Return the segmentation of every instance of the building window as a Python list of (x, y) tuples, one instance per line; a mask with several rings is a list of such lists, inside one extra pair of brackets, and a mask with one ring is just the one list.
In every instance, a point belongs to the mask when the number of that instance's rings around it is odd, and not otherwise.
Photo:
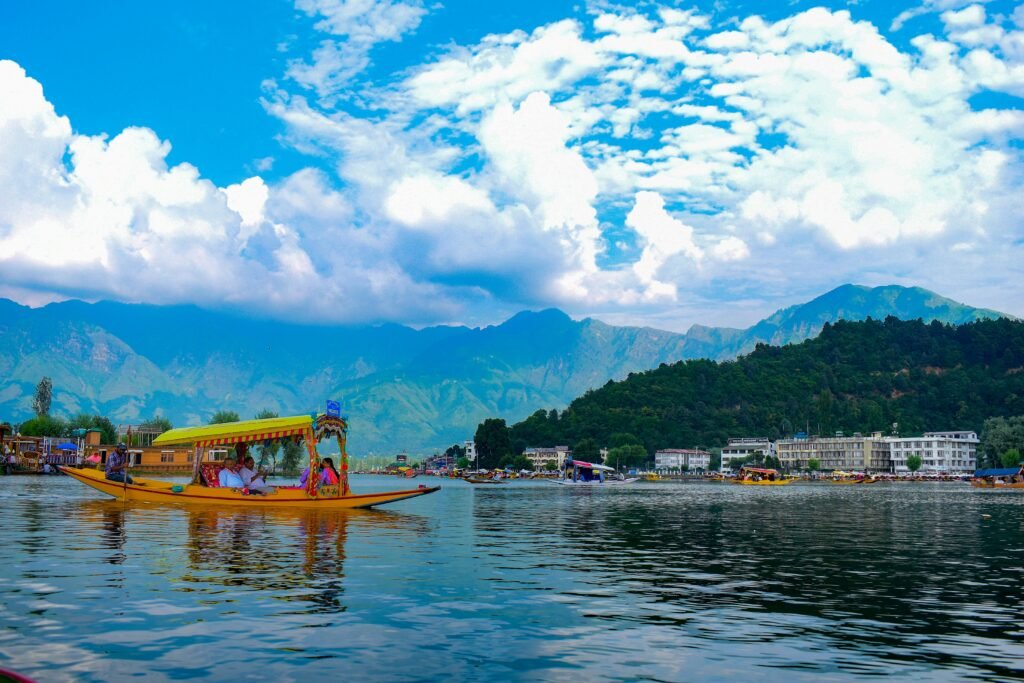
[(174, 460), (174, 453), (166, 451), (161, 453), (161, 463), (172, 463)]

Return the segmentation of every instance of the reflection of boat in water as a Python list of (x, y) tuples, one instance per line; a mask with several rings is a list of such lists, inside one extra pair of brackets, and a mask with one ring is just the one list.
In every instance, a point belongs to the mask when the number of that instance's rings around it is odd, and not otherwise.
[(775, 469), (757, 468), (747, 467), (745, 466), (740, 468), (739, 472), (736, 478), (730, 481), (735, 484), (746, 485), (769, 486), (778, 486), (791, 484), (795, 479), (786, 477), (781, 474)]
[[(347, 422), (339, 417), (302, 415), (169, 430), (153, 440), (153, 446), (188, 445), (194, 449), (192, 482), (184, 485), (153, 479), (135, 478), (131, 484), (107, 480), (102, 470), (61, 468), (67, 474), (81, 482), (111, 496), (125, 500), (151, 502), (176, 502), (205, 505), (230, 505), (252, 507), (292, 507), (322, 509), (365, 508), (429, 494), (441, 488), (423, 486), (413, 489), (377, 493), (353, 494), (349, 488), (348, 456), (346, 450)], [(309, 455), (309, 472), (319, 473), (321, 460), (316, 448), (317, 441), (334, 436), (340, 448), (340, 479), (335, 485), (320, 485), (320, 476), (310, 475), (306, 486), (277, 487), (263, 495), (256, 495), (246, 489), (222, 488), (218, 482), (218, 476), (223, 464), (202, 460), (205, 448), (269, 443), (284, 440), (304, 441)]]
[(1024, 489), (1024, 466), (1008, 468), (998, 468), (977, 470), (971, 481), (972, 486), (978, 488), (1011, 489)]
[(631, 484), (639, 480), (639, 478), (617, 478), (609, 474), (616, 472), (613, 468), (603, 465), (577, 460), (568, 460), (563, 464), (562, 477), (551, 482), (553, 483), (566, 486), (596, 487), (617, 486)]

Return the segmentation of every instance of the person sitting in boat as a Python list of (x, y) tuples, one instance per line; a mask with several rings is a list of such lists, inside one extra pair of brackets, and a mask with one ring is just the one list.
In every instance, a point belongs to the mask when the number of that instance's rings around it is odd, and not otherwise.
[[(318, 486), (333, 485), (338, 483), (338, 478), (337, 471), (334, 470), (333, 463), (330, 458), (325, 458), (318, 465), (319, 473), (319, 482)], [(309, 479), (309, 475), (310, 471), (308, 467), (302, 473), (300, 477), (300, 486), (305, 487)], [(330, 468), (326, 467), (324, 463), (330, 463)], [(331, 480), (333, 474), (333, 483)]]
[(126, 443), (122, 443), (117, 444), (115, 451), (108, 455), (105, 470), (105, 478), (108, 480), (130, 484), (134, 483), (133, 479), (126, 472), (128, 465), (128, 456)]
[(224, 488), (241, 489), (245, 486), (241, 476), (235, 471), (236, 463), (234, 457), (227, 457), (224, 461), (224, 466), (218, 474), (219, 485)]
[(322, 472), (321, 477), (321, 485), (328, 485), (333, 486), (338, 485), (341, 476), (335, 467), (332, 458), (324, 458), (321, 463), (321, 468)]
[(266, 473), (263, 469), (255, 470), (255, 459), (251, 456), (246, 456), (238, 473), (246, 487), (252, 492), (262, 494), (273, 492), (272, 488), (267, 486), (265, 479)]

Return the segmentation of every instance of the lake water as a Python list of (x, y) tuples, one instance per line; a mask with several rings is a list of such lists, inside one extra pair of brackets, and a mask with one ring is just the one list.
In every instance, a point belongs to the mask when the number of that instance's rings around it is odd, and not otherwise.
[[(0, 664), (46, 681), (193, 680), (210, 681), (348, 679), (384, 681), (486, 680), (837, 681), (892, 676), (909, 680), (1024, 680), (1024, 494), (975, 490), (963, 484), (879, 484), (867, 487), (809, 484), (764, 488), (705, 483), (651, 483), (604, 491), (569, 490), (543, 482), (481, 487), (420, 477), (415, 483), (442, 483), (441, 492), (374, 511), (343, 514), (201, 509), (115, 502), (66, 477), (0, 477)], [(355, 476), (356, 492), (400, 488), (406, 483), (389, 477)]]

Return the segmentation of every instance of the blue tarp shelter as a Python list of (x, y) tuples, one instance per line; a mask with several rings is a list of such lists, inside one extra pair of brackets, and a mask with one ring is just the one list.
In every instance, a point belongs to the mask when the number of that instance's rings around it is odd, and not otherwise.
[(1021, 473), (1022, 468), (1019, 466), (1012, 468), (998, 468), (977, 470), (974, 474), (974, 478), (995, 477), (1015, 476)]

